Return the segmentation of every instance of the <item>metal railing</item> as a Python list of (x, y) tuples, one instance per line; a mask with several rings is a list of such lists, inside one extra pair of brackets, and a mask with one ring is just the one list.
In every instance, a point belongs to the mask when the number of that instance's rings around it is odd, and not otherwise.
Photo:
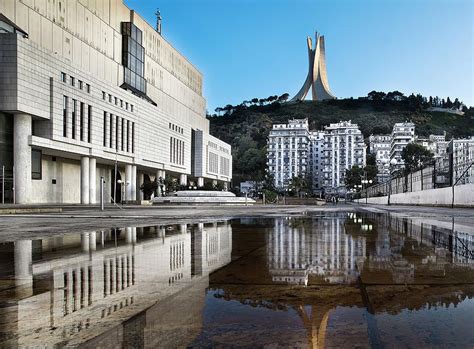
[(474, 183), (474, 160), (470, 160), (462, 162), (455, 162), (452, 158), (447, 161), (441, 162), (432, 162), (430, 165), (413, 172), (404, 174), (400, 172), (392, 176), (391, 180), (371, 186), (361, 191), (361, 197), (378, 197), (402, 193), (413, 192), (446, 187), (452, 187), (463, 184)]

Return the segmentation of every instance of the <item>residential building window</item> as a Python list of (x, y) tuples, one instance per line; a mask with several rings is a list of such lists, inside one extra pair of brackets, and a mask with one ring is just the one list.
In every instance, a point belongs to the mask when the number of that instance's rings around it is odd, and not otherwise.
[(109, 99), (109, 103), (113, 102), (112, 101), (112, 95), (110, 94), (108, 95)]
[(114, 101), (115, 105), (118, 105), (118, 98), (116, 97), (114, 97)]
[(102, 96), (103, 100), (106, 100), (106, 97), (107, 95), (105, 91), (102, 91)]
[(90, 84), (86, 84), (86, 92), (89, 93), (90, 93)]
[(123, 108), (123, 101), (124, 100), (120, 99), (120, 107)]
[(68, 98), (67, 96), (63, 96), (63, 137), (67, 137), (67, 131), (68, 107)]
[(132, 104), (131, 103), (130, 108), (131, 112), (135, 111), (134, 110), (134, 105)]
[(67, 77), (67, 75), (63, 72), (61, 72), (61, 81), (65, 83), (66, 83)]
[(106, 147), (107, 145), (107, 113), (108, 112), (104, 111), (103, 118), (103, 146)]
[(72, 105), (72, 139), (76, 139), (76, 116), (77, 102), (74, 98), (72, 101), (73, 102)]
[(71, 86), (75, 86), (75, 78), (71, 76), (70, 78), (70, 82)]
[(42, 151), (37, 149), (32, 149), (31, 154), (32, 158), (31, 171), (31, 175), (33, 180), (41, 180), (42, 178)]
[(83, 88), (83, 82), (80, 80), (78, 80), (79, 88), (81, 91)]
[(80, 105), (80, 140), (83, 141), (84, 141), (84, 134), (85, 130), (84, 125), (84, 112), (85, 112), (84, 108), (85, 106), (83, 102), (81, 102)]
[(87, 139), (88, 143), (91, 143), (91, 138), (92, 120), (92, 106), (90, 105), (88, 105), (88, 135)]

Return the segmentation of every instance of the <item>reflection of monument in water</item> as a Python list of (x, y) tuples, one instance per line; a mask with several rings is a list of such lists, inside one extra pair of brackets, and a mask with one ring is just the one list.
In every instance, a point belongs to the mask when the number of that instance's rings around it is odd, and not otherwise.
[(279, 282), (308, 285), (309, 275), (320, 277), (327, 283), (351, 283), (356, 281), (358, 275), (357, 268), (361, 268), (364, 262), (366, 245), (364, 237), (353, 238), (345, 232), (344, 223), (346, 219), (346, 215), (329, 219), (311, 219), (311, 224), (307, 224), (307, 219), (289, 218), (275, 218), (274, 226), (268, 235), (268, 257), (269, 271), (272, 276), (273, 281)]
[(0, 344), (14, 347), (31, 346), (39, 343), (50, 346), (60, 344), (73, 346), (86, 342), (92, 346), (105, 346), (110, 347), (136, 345), (149, 347), (186, 345), (200, 330), (195, 319), (200, 319), (210, 272), (230, 262), (231, 257), (232, 229), (227, 222), (204, 224), (129, 228), (54, 237), (34, 241), (28, 240), (7, 243), (14, 256), (14, 266), (2, 265), (2, 274), (14, 274), (14, 292), (0, 288), (1, 302), (5, 302), (0, 317), (0, 333), (8, 333), (17, 337), (8, 339), (0, 337)]

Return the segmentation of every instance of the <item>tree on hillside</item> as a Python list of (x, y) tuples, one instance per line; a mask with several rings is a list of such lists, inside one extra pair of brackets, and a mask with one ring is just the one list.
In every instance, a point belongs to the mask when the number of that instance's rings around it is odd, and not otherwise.
[(288, 100), (289, 96), (288, 92), (283, 94), (278, 97), (278, 102), (286, 102)]
[(345, 176), (344, 181), (347, 189), (348, 188), (349, 189), (361, 184), (361, 180), (364, 176), (364, 172), (363, 168), (355, 165), (353, 165), (351, 169), (346, 169), (345, 172)]
[(374, 90), (368, 93), (368, 99), (371, 100), (378, 101), (383, 100), (386, 95), (384, 92), (379, 92)]
[(432, 161), (433, 157), (433, 153), (421, 145), (414, 143), (410, 143), (402, 150), (402, 158), (405, 164), (405, 168), (406, 174), (417, 170), (425, 166)]

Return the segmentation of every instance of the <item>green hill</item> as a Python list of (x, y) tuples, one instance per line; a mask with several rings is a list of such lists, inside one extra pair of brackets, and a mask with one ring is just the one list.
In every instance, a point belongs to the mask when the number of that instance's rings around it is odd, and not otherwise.
[(235, 184), (243, 180), (263, 178), (266, 166), (266, 143), (269, 132), (273, 123), (284, 123), (293, 118), (308, 118), (311, 130), (321, 129), (326, 125), (344, 120), (349, 120), (358, 124), (368, 143), (368, 136), (373, 133), (390, 133), (395, 122), (411, 121), (415, 123), (417, 136), (427, 136), (431, 134), (441, 134), (446, 130), (448, 140), (452, 137), (459, 138), (474, 135), (474, 119), (472, 115), (472, 107), (464, 116), (446, 112), (429, 112), (418, 103), (408, 100), (399, 101), (389, 100), (369, 100), (365, 98), (359, 99), (348, 99), (313, 102), (309, 101), (293, 103), (281, 103), (277, 101), (266, 105), (253, 104), (246, 106), (252, 102), (245, 102), (241, 105), (233, 107), (217, 108), (227, 113), (220, 116), (215, 115), (209, 116), (211, 129), (211, 133), (232, 145)]

